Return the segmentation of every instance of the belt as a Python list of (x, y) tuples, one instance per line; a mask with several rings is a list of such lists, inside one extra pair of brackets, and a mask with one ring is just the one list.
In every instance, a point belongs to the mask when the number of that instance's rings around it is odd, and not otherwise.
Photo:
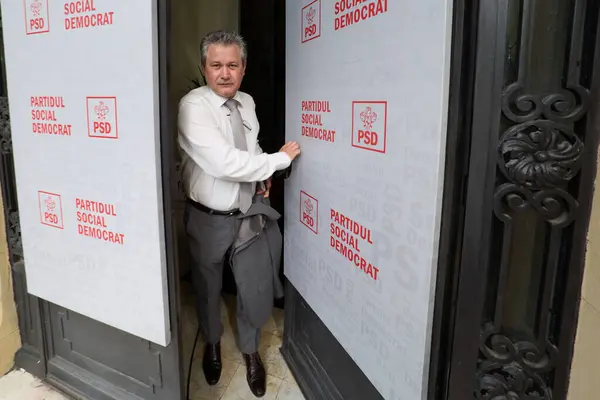
[(199, 211), (212, 215), (231, 216), (239, 213), (240, 211), (239, 209), (235, 209), (227, 211), (225, 211), (215, 210), (205, 206), (188, 198), (186, 198), (187, 202)]

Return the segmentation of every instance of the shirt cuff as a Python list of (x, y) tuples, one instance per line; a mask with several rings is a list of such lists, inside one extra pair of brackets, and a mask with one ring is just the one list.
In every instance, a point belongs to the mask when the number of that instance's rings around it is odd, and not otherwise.
[(275, 171), (282, 170), (288, 168), (291, 164), (291, 160), (289, 156), (284, 152), (277, 152), (279, 153), (274, 153), (269, 155), (271, 161), (275, 167)]

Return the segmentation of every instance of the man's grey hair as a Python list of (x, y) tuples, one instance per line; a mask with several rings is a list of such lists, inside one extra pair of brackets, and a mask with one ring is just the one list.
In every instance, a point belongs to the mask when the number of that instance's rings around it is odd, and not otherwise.
[(220, 30), (218, 31), (210, 32), (203, 37), (200, 43), (201, 57), (201, 64), (203, 68), (205, 67), (209, 45), (236, 45), (239, 47), (242, 60), (245, 64), (247, 57), (247, 50), (245, 41), (241, 35), (235, 32), (231, 32)]

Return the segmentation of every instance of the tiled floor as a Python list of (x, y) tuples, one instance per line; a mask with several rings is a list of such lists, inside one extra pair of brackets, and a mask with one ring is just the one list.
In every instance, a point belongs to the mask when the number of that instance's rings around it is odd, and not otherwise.
[(15, 370), (5, 375), (0, 377), (0, 400), (67, 400), (68, 398), (32, 375), (22, 370)]
[[(231, 296), (226, 296), (222, 305), (222, 315), (225, 331), (221, 342), (222, 346), (223, 369), (220, 381), (216, 386), (209, 386), (205, 381), (202, 370), (202, 361), (203, 345), (200, 338), (195, 352), (190, 385), (190, 400), (242, 400), (255, 399), (248, 387), (246, 379), (246, 368), (241, 355), (236, 346), (234, 333), (235, 315), (235, 298)], [(259, 350), (268, 375), (267, 384), (267, 394), (261, 399), (270, 400), (300, 400), (304, 399), (279, 350), (282, 342), (283, 328), (283, 311), (275, 308), (270, 320), (263, 329)], [(182, 282), (182, 303), (184, 323), (183, 335), (184, 361), (187, 369), (197, 327), (197, 321), (191, 285), (186, 282)]]

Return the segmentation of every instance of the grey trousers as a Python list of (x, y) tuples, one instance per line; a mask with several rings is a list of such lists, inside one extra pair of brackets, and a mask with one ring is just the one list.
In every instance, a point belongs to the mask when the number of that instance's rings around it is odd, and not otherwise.
[[(215, 344), (220, 341), (223, 331), (223, 325), (221, 319), (221, 299), (222, 277), (226, 253), (232, 246), (237, 235), (241, 222), (236, 216), (211, 215), (196, 208), (187, 201), (184, 216), (192, 262), (191, 270), (196, 296), (196, 302), (198, 317), (201, 333), (206, 343)], [(260, 327), (255, 327), (251, 325), (239, 306), (241, 302), (237, 300), (237, 344), (241, 352), (248, 354), (258, 351), (260, 336)]]

